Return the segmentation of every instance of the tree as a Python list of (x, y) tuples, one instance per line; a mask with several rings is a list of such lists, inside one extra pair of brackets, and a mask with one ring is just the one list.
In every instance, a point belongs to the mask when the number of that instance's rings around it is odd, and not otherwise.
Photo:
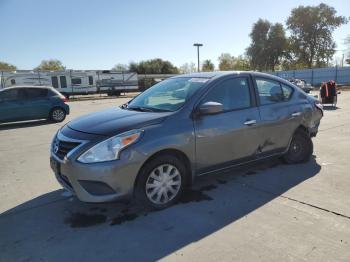
[(268, 20), (259, 19), (253, 26), (252, 30), (250, 34), (251, 39), (251, 43), (246, 52), (250, 60), (251, 66), (254, 69), (258, 69), (259, 71), (266, 70), (270, 70), (274, 71), (276, 66), (279, 64), (283, 56), (287, 43), (287, 39), (285, 35), (285, 31), (282, 24), (278, 23), (272, 25)]
[(230, 55), (232, 54), (226, 53), (222, 53), (219, 57), (218, 59), (219, 63), (219, 70), (224, 71), (234, 70), (234, 57)]
[(271, 26), (271, 24), (268, 20), (259, 19), (253, 26), (251, 33), (250, 32), (251, 43), (247, 50), (247, 55), (250, 59), (251, 66), (253, 69), (257, 69), (261, 71), (267, 68), (267, 55), (268, 37), (268, 33)]
[(119, 71), (128, 71), (129, 69), (128, 65), (122, 64), (117, 64), (110, 70)]
[(327, 63), (334, 55), (336, 46), (332, 36), (334, 30), (341, 25), (346, 23), (347, 19), (342, 16), (337, 16), (334, 8), (322, 3), (317, 6), (300, 6), (292, 10), (291, 14), (287, 20), (287, 27), (290, 31), (291, 46), (298, 64), (304, 64), (309, 68)]
[(133, 72), (137, 72), (138, 68), (138, 64), (135, 62), (130, 62), (129, 65), (129, 71)]
[(275, 71), (276, 64), (277, 65), (279, 65), (282, 58), (284, 54), (287, 44), (287, 39), (285, 33), (285, 31), (283, 25), (279, 23), (274, 23), (276, 24), (271, 25), (268, 33), (267, 44), (267, 57), (268, 69)]
[(174, 66), (171, 62), (157, 58), (156, 59), (152, 59), (144, 61), (138, 62), (140, 63), (131, 62), (129, 66), (129, 70), (141, 74), (176, 74), (179, 72), (178, 68)]
[(211, 60), (208, 59), (204, 61), (202, 65), (202, 71), (207, 72), (214, 71), (215, 66), (214, 65)]
[(345, 60), (347, 64), (350, 64), (350, 35), (345, 39), (345, 43), (347, 46), (347, 50), (346, 48), (348, 58), (345, 59), (347, 60)]
[(233, 70), (244, 71), (250, 70), (250, 65), (249, 60), (241, 55), (236, 58), (234, 58), (234, 63)]
[(181, 66), (180, 65), (179, 72), (182, 74), (186, 74), (190, 73), (197, 72), (197, 67), (195, 63), (193, 62), (189, 62), (191, 63), (186, 63)]
[(63, 70), (67, 69), (63, 66), (62, 62), (56, 59), (50, 59), (48, 60), (42, 60), (42, 61), (39, 66), (34, 69), (35, 70), (42, 70), (57, 71)]
[(237, 57), (235, 57), (228, 53), (224, 53), (220, 55), (218, 59), (219, 61), (219, 70), (223, 71), (236, 70), (241, 71), (245, 71), (250, 70), (250, 65), (249, 60), (245, 57), (241, 55), (240, 55)]
[(16, 66), (13, 65), (5, 62), (0, 62), (0, 71), (2, 70), (9, 71), (13, 71), (17, 69)]

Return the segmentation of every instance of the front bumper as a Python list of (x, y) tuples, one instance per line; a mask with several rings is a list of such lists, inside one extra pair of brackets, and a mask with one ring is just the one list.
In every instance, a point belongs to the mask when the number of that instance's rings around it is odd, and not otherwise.
[(77, 149), (71, 154), (69, 154), (62, 159), (59, 158), (55, 153), (51, 152), (50, 161), (51, 167), (55, 174), (57, 181), (66, 189), (78, 197), (78, 199), (84, 202), (92, 202), (96, 203), (101, 202), (108, 202), (130, 197), (133, 193), (134, 186), (137, 175), (143, 162), (143, 157), (136, 152), (127, 149), (122, 152), (119, 160), (98, 163), (88, 164), (81, 163), (75, 160), (85, 150), (84, 146)]

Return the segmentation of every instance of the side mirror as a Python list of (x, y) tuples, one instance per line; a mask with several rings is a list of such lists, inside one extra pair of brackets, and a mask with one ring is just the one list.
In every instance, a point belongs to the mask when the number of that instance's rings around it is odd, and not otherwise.
[(221, 103), (213, 102), (207, 102), (201, 105), (200, 104), (199, 111), (200, 115), (210, 115), (219, 113), (223, 111), (223, 105)]

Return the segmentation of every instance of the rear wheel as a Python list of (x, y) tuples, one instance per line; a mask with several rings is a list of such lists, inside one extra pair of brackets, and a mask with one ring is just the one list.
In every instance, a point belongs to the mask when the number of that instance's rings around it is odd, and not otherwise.
[(64, 109), (57, 107), (58, 108), (54, 108), (50, 113), (50, 120), (56, 123), (64, 121), (65, 117), (66, 117), (66, 113)]
[(164, 155), (156, 158), (147, 163), (142, 169), (136, 185), (136, 198), (146, 206), (157, 209), (162, 209), (172, 205), (177, 201), (182, 194), (186, 179), (186, 170), (185, 166), (177, 157), (170, 155)]
[(286, 163), (291, 164), (307, 162), (310, 158), (313, 152), (313, 144), (311, 138), (307, 132), (303, 131), (297, 131), (293, 136), (293, 137), (288, 150), (286, 154), (284, 155), (283, 159), (284, 159)]

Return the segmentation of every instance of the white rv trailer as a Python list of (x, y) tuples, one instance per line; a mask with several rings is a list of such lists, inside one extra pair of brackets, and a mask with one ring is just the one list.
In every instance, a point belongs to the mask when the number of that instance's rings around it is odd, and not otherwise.
[(122, 92), (138, 91), (138, 77), (137, 73), (132, 72), (118, 71), (113, 71), (106, 70), (102, 71), (97, 71), (97, 78), (96, 83), (97, 89), (99, 93), (106, 93), (109, 95), (118, 95)]
[(74, 95), (80, 95), (100, 93), (106, 93), (110, 95), (119, 95), (121, 92), (138, 91), (138, 78), (136, 73), (124, 72), (91, 70), (87, 71), (77, 70), (51, 71), (39, 71), (17, 70), (19, 71), (7, 72), (3, 71), (0, 75), (0, 88), (4, 88), (12, 86), (26, 85), (43, 86), (52, 86), (67, 97)]

